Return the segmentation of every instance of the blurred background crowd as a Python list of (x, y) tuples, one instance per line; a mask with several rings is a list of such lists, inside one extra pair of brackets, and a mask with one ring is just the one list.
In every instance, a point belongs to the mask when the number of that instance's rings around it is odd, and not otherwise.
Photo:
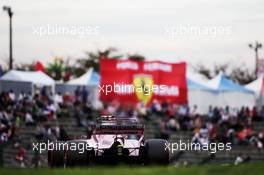
[(193, 131), (193, 142), (198, 142), (202, 144), (213, 142), (221, 142), (225, 143), (230, 142), (234, 145), (253, 145), (258, 149), (263, 149), (264, 137), (263, 138), (264, 131), (255, 131), (252, 125), (253, 121), (264, 121), (264, 108), (258, 112), (256, 108), (241, 107), (240, 109), (227, 107), (221, 108), (214, 106), (210, 106), (207, 114), (202, 115), (197, 112), (197, 106), (179, 105), (171, 104), (165, 101), (161, 102), (154, 100), (152, 104), (146, 106), (142, 103), (138, 103), (137, 107), (129, 106), (121, 106), (119, 102), (115, 101), (101, 104), (96, 110), (87, 99), (88, 99), (89, 92), (85, 89), (77, 88), (74, 95), (69, 95), (68, 93), (62, 94), (58, 93), (54, 96), (45, 93), (45, 91), (41, 91), (33, 95), (27, 94), (23, 92), (17, 96), (11, 90), (8, 92), (2, 92), (0, 96), (0, 143), (6, 142), (13, 139), (17, 145), (19, 142), (19, 135), (16, 134), (19, 129), (21, 124), (37, 126), (36, 133), (36, 138), (42, 140), (68, 140), (67, 132), (59, 125), (50, 127), (49, 125), (45, 125), (45, 121), (50, 121), (65, 117), (67, 112), (70, 111), (74, 113), (74, 117), (78, 126), (87, 128), (87, 132), (97, 117), (101, 115), (114, 115), (118, 117), (128, 117), (135, 118), (141, 122), (146, 123), (150, 121), (155, 123), (159, 129), (155, 136), (166, 139), (170, 139), (170, 133), (176, 131)]

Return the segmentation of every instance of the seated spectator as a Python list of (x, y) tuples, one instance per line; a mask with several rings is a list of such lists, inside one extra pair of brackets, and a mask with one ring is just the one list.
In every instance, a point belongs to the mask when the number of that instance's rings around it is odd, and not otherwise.
[(168, 124), (168, 128), (173, 131), (177, 131), (180, 130), (180, 126), (178, 122), (178, 121), (173, 118), (171, 118), (170, 120), (169, 118)]
[(9, 97), (12, 102), (15, 102), (16, 98), (15, 94), (12, 89), (11, 91), (10, 89), (9, 93)]
[(190, 115), (189, 113), (190, 117), (192, 117), (193, 118), (198, 115), (198, 112), (197, 105), (194, 105), (190, 110)]
[(61, 106), (63, 104), (63, 100), (62, 96), (60, 92), (56, 93), (56, 94), (54, 98), (54, 101), (57, 106)]
[(81, 99), (81, 87), (79, 86), (75, 89), (74, 93), (75, 97), (75, 101), (80, 101)]
[(252, 145), (256, 147), (260, 150), (264, 149), (263, 148), (263, 144), (261, 140), (256, 136), (252, 136), (254, 137), (251, 137), (249, 141), (251, 144)]
[(25, 167), (26, 163), (25, 161), (27, 160), (25, 160), (26, 156), (26, 149), (21, 146), (20, 146), (19, 150), (15, 158), (20, 164), (21, 167)]
[(31, 114), (27, 112), (25, 115), (25, 121), (26, 125), (35, 125), (35, 123), (34, 119), (33, 119)]
[(89, 94), (85, 86), (84, 85), (81, 92), (82, 96), (82, 102), (85, 103), (89, 100), (88, 99)]
[(147, 115), (147, 110), (143, 102), (139, 102), (137, 105), (137, 111), (139, 115), (139, 117), (146, 119)]

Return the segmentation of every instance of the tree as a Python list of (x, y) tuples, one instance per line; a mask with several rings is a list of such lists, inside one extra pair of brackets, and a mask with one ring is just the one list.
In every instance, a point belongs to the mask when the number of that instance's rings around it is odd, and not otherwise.
[(129, 60), (140, 61), (144, 61), (145, 59), (145, 57), (144, 56), (137, 53), (133, 54), (128, 54), (128, 58)]
[(203, 65), (199, 64), (200, 65), (195, 66), (194, 70), (200, 74), (205, 76), (207, 79), (211, 79), (212, 78), (211, 71), (210, 69)]
[(64, 64), (63, 59), (59, 57), (55, 57), (54, 61), (51, 63), (49, 63), (46, 69), (47, 74), (51, 76), (54, 80), (61, 80), (63, 77), (64, 68)]
[(35, 69), (35, 63), (33, 62), (29, 63), (27, 63), (15, 64), (15, 68), (18, 70), (25, 71), (34, 71)]
[(234, 68), (229, 75), (229, 78), (236, 82), (237, 82), (242, 85), (248, 84), (249, 83), (253, 81), (257, 78), (254, 70), (251, 71), (247, 69), (245, 70), (240, 69), (242, 68)]
[(223, 65), (218, 65), (211, 69), (208, 68), (203, 65), (198, 65), (195, 70), (199, 73), (203, 75), (209, 79), (213, 78), (216, 75), (220, 72), (222, 72), (229, 78), (235, 82), (240, 83), (238, 84), (244, 85), (249, 83), (253, 81), (257, 78), (254, 71), (247, 69), (242, 69), (246, 67), (244, 67), (238, 66), (230, 68), (228, 64), (221, 64)]
[(111, 47), (107, 49), (102, 51), (99, 50), (95, 52), (86, 52), (86, 57), (78, 59), (77, 62), (79, 64), (79, 68), (85, 70), (87, 70), (89, 68), (95, 68), (93, 69), (97, 72), (99, 72), (100, 68), (100, 64), (99, 66), (100, 60), (101, 58), (112, 59), (118, 59), (122, 57), (123, 56), (115, 53), (118, 51), (116, 48)]

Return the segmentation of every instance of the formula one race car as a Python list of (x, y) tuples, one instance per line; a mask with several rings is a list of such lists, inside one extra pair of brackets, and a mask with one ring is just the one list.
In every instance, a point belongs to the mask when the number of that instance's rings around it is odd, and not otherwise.
[(50, 167), (73, 166), (78, 166), (100, 164), (114, 164), (121, 163), (149, 165), (155, 164), (164, 165), (169, 164), (169, 150), (166, 149), (166, 141), (161, 139), (154, 139), (144, 140), (144, 125), (139, 123), (135, 120), (128, 118), (117, 119), (116, 117), (110, 116), (101, 116), (93, 127), (93, 131), (91, 137), (88, 139), (81, 139), (64, 142), (59, 141), (53, 142), (53, 149), (48, 151), (48, 162)]

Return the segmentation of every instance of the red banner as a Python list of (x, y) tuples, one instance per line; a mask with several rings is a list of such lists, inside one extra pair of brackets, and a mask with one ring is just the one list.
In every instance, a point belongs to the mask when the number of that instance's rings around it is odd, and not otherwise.
[(183, 104), (187, 104), (187, 99), (186, 70), (186, 63), (173, 64), (159, 61), (134, 61), (128, 60), (106, 59), (102, 59), (100, 63), (101, 76), (100, 85), (100, 97), (102, 101), (110, 101), (117, 100), (124, 104), (135, 104), (141, 101), (145, 104), (149, 104), (154, 100), (158, 100), (159, 102), (168, 101), (171, 103)]

